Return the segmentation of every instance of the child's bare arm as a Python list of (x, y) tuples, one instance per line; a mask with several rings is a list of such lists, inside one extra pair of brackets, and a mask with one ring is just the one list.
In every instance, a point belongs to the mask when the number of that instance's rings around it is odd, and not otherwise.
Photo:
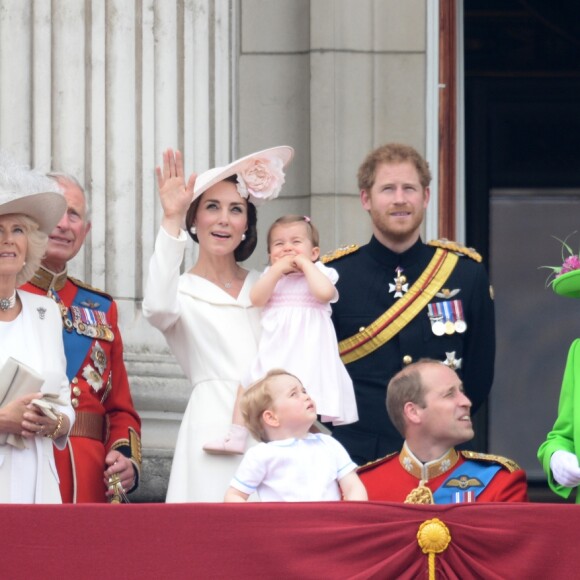
[(224, 502), (229, 503), (242, 503), (248, 500), (249, 495), (242, 492), (231, 486), (230, 486), (227, 491), (224, 498)]
[(367, 490), (355, 471), (353, 470), (339, 481), (339, 485), (341, 489), (344, 499), (348, 501), (364, 501), (368, 500)]
[(335, 296), (337, 291), (334, 285), (320, 270), (316, 268), (315, 264), (303, 255), (299, 255), (294, 258), (297, 268), (305, 275), (310, 291), (314, 297), (323, 302), (330, 302)]
[(250, 292), (250, 299), (253, 305), (257, 307), (261, 307), (265, 305), (271, 297), (277, 283), (284, 274), (294, 270), (291, 261), (291, 256), (287, 256), (274, 263), (259, 279), (253, 286)]

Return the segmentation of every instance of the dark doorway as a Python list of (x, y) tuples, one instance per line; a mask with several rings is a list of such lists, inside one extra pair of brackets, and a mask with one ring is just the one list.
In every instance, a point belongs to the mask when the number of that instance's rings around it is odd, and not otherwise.
[(549, 272), (538, 268), (543, 265), (557, 265), (561, 260), (561, 246), (552, 236), (564, 239), (575, 230), (579, 233), (570, 239), (573, 247), (580, 251), (580, 2), (576, 0), (464, 0), (466, 173), (466, 220), (467, 242), (485, 255), (496, 295), (497, 342), (496, 377), (488, 408), (487, 444), (490, 452), (510, 456), (526, 469), (532, 485), (543, 487), (545, 479), (535, 453), (553, 424), (568, 347), (574, 338), (580, 336), (580, 302), (555, 296), (544, 284)]

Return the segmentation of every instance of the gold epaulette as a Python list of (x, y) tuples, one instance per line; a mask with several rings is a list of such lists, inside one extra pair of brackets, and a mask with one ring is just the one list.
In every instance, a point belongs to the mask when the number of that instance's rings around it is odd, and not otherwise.
[(499, 463), (511, 473), (521, 469), (519, 465), (514, 461), (505, 457), (497, 455), (492, 454), (488, 454), (471, 451), (461, 451), (462, 456), (467, 459), (471, 460), (489, 462), (495, 463)]
[(106, 292), (100, 289), (93, 287), (85, 282), (83, 281), (69, 276), (69, 280), (77, 286), (91, 291), (97, 294), (104, 296), (109, 299), (114, 300), (112, 296)]
[(443, 238), (436, 240), (432, 240), (427, 243), (427, 245), (444, 249), (448, 250), (455, 253), (464, 255), (472, 259), (477, 262), (482, 262), (482, 257), (474, 248), (470, 248), (461, 245), (456, 242), (452, 241)]
[(325, 264), (333, 261), (355, 252), (361, 248), (356, 244), (349, 244), (351, 245), (343, 246), (338, 248), (332, 252), (321, 256), (320, 261)]
[(389, 460), (400, 452), (393, 452), (383, 457), (372, 461), (371, 461), (357, 468), (357, 472), (360, 473), (371, 469), (380, 465)]

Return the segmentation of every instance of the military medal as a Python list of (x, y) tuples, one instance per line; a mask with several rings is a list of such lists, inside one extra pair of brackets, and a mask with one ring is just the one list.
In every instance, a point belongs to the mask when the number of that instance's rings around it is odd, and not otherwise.
[(396, 267), (396, 276), (394, 279), (394, 284), (389, 283), (389, 292), (394, 292), (394, 297), (399, 298), (403, 296), (408, 290), (408, 285), (407, 281), (406, 276), (402, 275), (403, 269), (400, 267)]
[(444, 319), (445, 333), (451, 335), (455, 333), (455, 327), (453, 319), (453, 313), (451, 309), (451, 305), (449, 301), (446, 301), (441, 303), (444, 315)]
[(464, 319), (463, 309), (461, 300), (452, 300), (451, 303), (454, 314), (455, 321), (454, 324), (456, 332), (460, 333), (464, 333), (467, 329), (467, 325)]
[(69, 315), (69, 310), (64, 304), (54, 289), (50, 288), (49, 294), (52, 298), (58, 305), (65, 330), (70, 333), (74, 327), (73, 323)]
[(443, 336), (445, 333), (445, 326), (442, 320), (437, 320), (439, 321), (435, 321), (432, 325), (432, 332), (437, 336)]
[(86, 380), (89, 385), (93, 388), (95, 392), (99, 392), (103, 386), (103, 380), (101, 375), (88, 363), (83, 369), (82, 375)]
[(431, 328), (433, 333), (437, 336), (443, 336), (445, 333), (445, 325), (443, 321), (443, 315), (439, 303), (437, 303), (428, 305), (429, 316), (431, 323)]
[(107, 320), (105, 311), (93, 310), (89, 308), (72, 305), (71, 309), (73, 321), (71, 323), (71, 327), (76, 329), (77, 333), (93, 339), (100, 339), (111, 343), (114, 339), (114, 334)]
[(92, 359), (99, 373), (103, 376), (107, 363), (107, 358), (105, 352), (97, 340), (95, 343), (91, 350), (90, 358)]
[(462, 365), (462, 358), (456, 358), (456, 350), (451, 352), (446, 352), (446, 360), (442, 362), (447, 366), (453, 370), (461, 369)]

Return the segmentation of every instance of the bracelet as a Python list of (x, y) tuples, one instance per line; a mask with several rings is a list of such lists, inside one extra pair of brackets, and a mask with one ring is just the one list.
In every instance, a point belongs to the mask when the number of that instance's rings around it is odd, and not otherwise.
[(62, 426), (64, 418), (64, 416), (62, 413), (58, 415), (58, 419), (57, 424), (53, 432), (49, 434), (45, 436), (53, 440), (57, 437), (60, 430)]

